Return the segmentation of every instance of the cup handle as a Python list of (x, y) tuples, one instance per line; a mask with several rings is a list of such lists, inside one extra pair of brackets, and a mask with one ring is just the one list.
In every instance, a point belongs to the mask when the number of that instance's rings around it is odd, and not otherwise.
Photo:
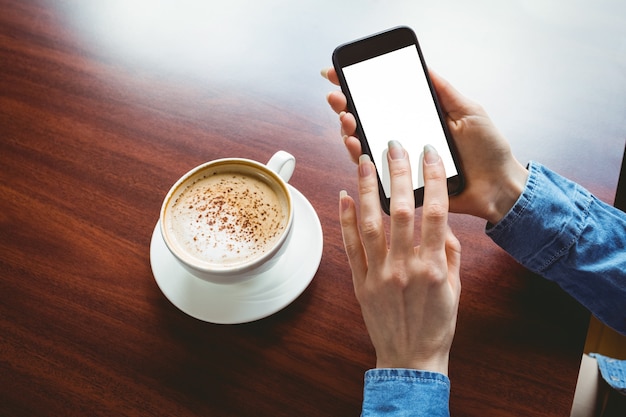
[(296, 161), (294, 156), (285, 151), (282, 150), (275, 153), (266, 164), (267, 167), (278, 174), (285, 182), (289, 181), (294, 171)]

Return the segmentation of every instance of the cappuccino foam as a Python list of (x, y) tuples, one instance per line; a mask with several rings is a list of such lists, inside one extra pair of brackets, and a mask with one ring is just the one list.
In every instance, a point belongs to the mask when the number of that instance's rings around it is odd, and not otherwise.
[(223, 172), (205, 176), (197, 179), (183, 190), (170, 207), (168, 228), (180, 247), (190, 255), (202, 261), (221, 266), (232, 266), (246, 262), (261, 255), (272, 248), (287, 226), (289, 212), (285, 202), (269, 184), (257, 177), (238, 172)]

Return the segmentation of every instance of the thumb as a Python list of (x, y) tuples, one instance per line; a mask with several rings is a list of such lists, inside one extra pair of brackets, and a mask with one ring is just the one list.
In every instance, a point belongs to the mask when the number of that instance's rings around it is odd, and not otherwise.
[(445, 79), (432, 70), (429, 69), (429, 74), (437, 95), (438, 99), (443, 111), (447, 116), (448, 119), (455, 121), (464, 116), (467, 112), (466, 110), (472, 103), (456, 89)]

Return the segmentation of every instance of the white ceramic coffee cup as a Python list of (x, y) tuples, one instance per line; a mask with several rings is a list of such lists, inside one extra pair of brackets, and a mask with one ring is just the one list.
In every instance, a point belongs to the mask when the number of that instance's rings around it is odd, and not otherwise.
[(249, 280), (270, 269), (286, 251), (292, 235), (294, 212), (292, 196), (287, 184), (295, 168), (295, 157), (284, 151), (277, 151), (265, 165), (252, 160), (239, 158), (228, 158), (211, 161), (196, 167), (181, 177), (169, 190), (162, 205), (160, 215), (160, 229), (165, 243), (180, 265), (196, 277), (218, 284), (235, 284)]

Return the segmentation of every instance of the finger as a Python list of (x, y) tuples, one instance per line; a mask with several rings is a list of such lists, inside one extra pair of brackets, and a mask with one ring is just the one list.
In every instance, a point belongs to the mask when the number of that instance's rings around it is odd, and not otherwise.
[(356, 209), (353, 199), (348, 195), (346, 191), (340, 191), (340, 221), (344, 246), (345, 251), (352, 271), (353, 281), (355, 288), (363, 282), (367, 273), (367, 259), (358, 228)]
[(344, 135), (355, 135), (356, 129), (356, 120), (353, 114), (343, 111), (339, 114), (341, 126), (343, 136)]
[(382, 218), (379, 197), (378, 184), (376, 174), (375, 167), (368, 155), (362, 155), (359, 159), (359, 181), (358, 186), (359, 190), (360, 210), (361, 217), (360, 226), (361, 236), (370, 265), (372, 264), (377, 265), (383, 262), (387, 251), (387, 245)]
[(339, 86), (339, 82), (337, 74), (334, 68), (330, 67), (332, 68), (326, 68), (321, 70), (321, 75), (332, 83)]
[(440, 103), (445, 112), (447, 113), (455, 110), (459, 107), (457, 103), (457, 98), (458, 93), (450, 83), (445, 79), (438, 74), (433, 70), (429, 68), (429, 75), (430, 77), (438, 97)]
[(339, 90), (328, 94), (327, 99), (330, 105), (339, 115), (341, 126), (341, 133), (343, 137), (345, 145), (350, 155), (353, 162), (358, 163), (358, 160), (362, 152), (360, 141), (354, 136), (356, 129), (356, 120), (352, 114), (346, 112), (346, 98)]
[(338, 114), (347, 109), (347, 100), (345, 95), (340, 91), (333, 91), (328, 93), (326, 98), (328, 103), (333, 110)]
[(354, 163), (358, 164), (359, 158), (362, 153), (362, 149), (361, 142), (356, 137), (352, 136), (344, 136), (344, 144), (349, 153), (351, 158)]
[(473, 114), (477, 112), (474, 108), (476, 104), (464, 96), (445, 79), (429, 68), (429, 74), (437, 95), (440, 104), (449, 122), (454, 126), (460, 118), (468, 114)]
[(440, 256), (442, 250), (444, 249), (447, 236), (448, 224), (447, 226), (448, 214), (448, 196), (447, 183), (444, 166), (442, 161), (434, 147), (427, 145), (424, 148), (424, 160), (423, 164), (424, 172), (424, 202), (422, 216), (422, 227), (420, 248), (420, 252), (424, 251), (425, 256)]
[(390, 249), (391, 254), (403, 257), (408, 253), (412, 253), (414, 248), (413, 236), (415, 205), (410, 164), (408, 154), (398, 141), (389, 141), (387, 157), (389, 164), (389, 169), (391, 188), (391, 199), (390, 206), (391, 226)]
[(453, 233), (448, 225), (446, 236), (446, 257), (448, 262), (449, 280), (449, 284), (456, 293), (459, 293), (461, 289), (460, 275), (461, 255), (461, 245), (459, 241)]

